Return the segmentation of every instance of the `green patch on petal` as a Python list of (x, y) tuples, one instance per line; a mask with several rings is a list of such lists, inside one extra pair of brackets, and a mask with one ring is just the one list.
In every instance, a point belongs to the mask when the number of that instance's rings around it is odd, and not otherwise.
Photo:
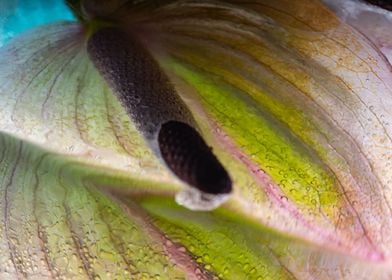
[[(170, 61), (170, 66), (176, 74), (197, 90), (207, 111), (226, 131), (240, 148), (250, 155), (251, 159), (261, 166), (279, 185), (286, 196), (300, 205), (312, 208), (320, 206), (324, 213), (333, 217), (336, 215), (334, 207), (338, 202), (338, 195), (332, 174), (328, 172), (312, 152), (304, 147), (299, 140), (287, 132), (283, 125), (273, 120), (264, 113), (261, 107), (256, 107), (239, 92), (227, 85), (223, 85), (212, 76), (208, 76), (189, 66), (186, 66), (175, 61)], [(327, 197), (319, 198), (322, 193), (332, 194)]]
[(221, 279), (294, 279), (293, 275), (281, 264), (275, 254), (280, 251), (283, 255), (287, 245), (282, 237), (275, 236), (267, 230), (260, 232), (256, 225), (246, 222), (239, 216), (222, 209), (209, 213), (199, 213), (190, 211), (177, 205), (169, 198), (144, 198), (140, 204), (154, 217), (155, 224), (166, 233), (172, 240), (182, 244), (194, 255), (194, 259), (206, 269)]
[(369, 276), (379, 278), (386, 278), (388, 273), (376, 264), (366, 263), (338, 254), (323, 247), (317, 247), (299, 238), (294, 238), (268, 229), (256, 222), (247, 219), (237, 213), (223, 207), (210, 212), (201, 213), (188, 210), (177, 205), (170, 199), (163, 197), (143, 197), (138, 200), (142, 208), (146, 210), (152, 217), (153, 223), (174, 242), (183, 247), (183, 251), (188, 251), (202, 268), (220, 279), (255, 279), (259, 280), (270, 279), (308, 279), (314, 277), (318, 279), (365, 279)]

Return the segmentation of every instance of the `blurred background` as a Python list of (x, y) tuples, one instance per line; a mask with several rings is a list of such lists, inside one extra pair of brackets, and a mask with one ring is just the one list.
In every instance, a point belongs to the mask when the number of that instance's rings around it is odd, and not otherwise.
[(62, 20), (74, 20), (74, 16), (70, 10), (66, 5), (64, 1), (60, 0), (0, 0), (0, 47), (6, 43), (16, 35), (34, 27), (50, 22)]

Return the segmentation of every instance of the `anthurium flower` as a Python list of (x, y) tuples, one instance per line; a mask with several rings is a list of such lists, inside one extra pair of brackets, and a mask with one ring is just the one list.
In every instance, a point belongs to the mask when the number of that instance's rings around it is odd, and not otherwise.
[[(392, 77), (388, 51), (391, 41), (379, 41), (386, 32), (382, 24), (372, 36), (371, 20), (363, 23), (335, 1), (289, 0), (273, 1), (265, 0), (109, 1), (67, 1), (79, 20), (46, 24), (17, 36), (0, 49), (0, 205), (0, 279), (390, 279), (392, 275)], [(15, 5), (6, 6), (0, 13), (5, 17), (11, 15)], [(390, 12), (382, 9), (383, 21), (390, 24)], [(352, 1), (350, 7), (359, 7), (360, 3)]]

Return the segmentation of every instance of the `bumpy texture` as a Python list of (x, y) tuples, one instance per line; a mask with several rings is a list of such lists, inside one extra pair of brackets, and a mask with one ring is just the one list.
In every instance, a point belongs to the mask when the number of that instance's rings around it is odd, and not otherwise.
[(202, 136), (233, 177), (233, 196), (215, 211), (196, 212), (177, 205), (173, 198), (182, 185), (154, 156), (143, 140), (143, 133), (132, 120), (89, 58), (86, 48), (87, 32), (77, 24), (58, 24), (44, 27), (18, 38), (0, 50), (0, 176), (0, 278), (63, 279), (292, 279), (392, 279), (392, 93), (391, 64), (376, 45), (317, 0), (287, 0), (221, 1), (198, 0), (176, 1), (157, 7), (157, 1), (146, 0), (141, 10), (134, 9), (134, 1), (128, 1), (114, 13), (103, 15), (115, 25), (127, 30), (140, 26), (143, 43), (162, 68), (192, 113)]
[(163, 158), (172, 171), (183, 180), (203, 192), (212, 194), (229, 193), (232, 189), (231, 179), (223, 167), (202, 138), (197, 131), (188, 125), (181, 122), (171, 121), (163, 124), (158, 136), (159, 147)]
[(139, 129), (147, 139), (154, 141), (162, 123), (169, 121), (174, 120), (186, 122), (193, 124), (192, 116), (184, 104), (175, 92), (168, 79), (144, 47), (129, 35), (115, 28), (103, 28), (92, 35), (88, 42), (87, 50), (94, 63), (99, 71), (114, 90), (114, 92), (119, 98)]

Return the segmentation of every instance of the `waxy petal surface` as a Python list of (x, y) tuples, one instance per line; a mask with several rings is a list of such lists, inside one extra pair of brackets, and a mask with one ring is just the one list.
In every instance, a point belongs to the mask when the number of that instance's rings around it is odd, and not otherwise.
[(104, 9), (87, 10), (136, 36), (155, 57), (192, 113), (204, 137), (228, 171), (234, 181), (234, 196), (220, 208), (211, 212), (195, 212), (176, 205), (172, 196), (183, 186), (150, 150), (135, 125), (89, 58), (86, 48), (91, 29), (76, 23), (59, 23), (46, 26), (18, 37), (0, 50), (0, 90), (1, 190), (3, 199), (1, 211), (1, 274), (10, 278), (127, 279), (259, 279), (385, 279), (391, 278), (392, 230), (391, 208), (392, 198), (392, 90), (391, 65), (374, 43), (339, 18), (321, 2), (308, 0), (275, 2), (264, 0), (251, 2), (233, 1), (168, 1), (156, 6), (149, 1), (139, 4), (130, 2), (109, 13)]

